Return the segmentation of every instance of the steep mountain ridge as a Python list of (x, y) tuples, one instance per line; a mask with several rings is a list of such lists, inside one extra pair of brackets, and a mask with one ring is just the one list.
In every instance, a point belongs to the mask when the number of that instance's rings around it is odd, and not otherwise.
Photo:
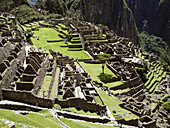
[(170, 11), (170, 1), (168, 0), (136, 0), (126, 0), (127, 3), (129, 7), (132, 11), (138, 27), (141, 32), (143, 25), (143, 21), (146, 20), (147, 20), (148, 30), (147, 30), (150, 34), (154, 34), (161, 37), (166, 41), (169, 46), (170, 44), (170, 35), (169, 37), (170, 31)]

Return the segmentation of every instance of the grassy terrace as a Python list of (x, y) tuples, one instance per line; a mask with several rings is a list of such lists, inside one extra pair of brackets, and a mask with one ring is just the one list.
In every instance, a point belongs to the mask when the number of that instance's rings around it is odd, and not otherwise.
[[(62, 128), (61, 124), (56, 120), (52, 117), (51, 113), (50, 113), (47, 111), (41, 111), (37, 113), (30, 113), (26, 115), (16, 114), (12, 111), (4, 109), (0, 109), (0, 119), (4, 119), (15, 122), (15, 124), (16, 122), (18, 127), (18, 123), (21, 123), (23, 125), (31, 125), (32, 127), (47, 128), (47, 127), (49, 128), (53, 128), (57, 127), (58, 128)], [(4, 126), (5, 125), (0, 123), (0, 125)], [(40, 114), (46, 115), (45, 116), (45, 117), (41, 115)]]
[(72, 128), (119, 128), (117, 127), (111, 126), (102, 124), (90, 123), (91, 122), (77, 121), (69, 120), (64, 118), (60, 118), (61, 121), (67, 125)]
[[(112, 113), (115, 117), (119, 115), (123, 117), (121, 118), (123, 118), (128, 121), (129, 120), (133, 119), (137, 119), (139, 117), (135, 115), (129, 111), (120, 107), (119, 104), (122, 103), (117, 97), (110, 96), (105, 93), (107, 92), (102, 91), (99, 89), (97, 89), (97, 90), (107, 106)], [(113, 110), (116, 110), (116, 113), (113, 113)], [(127, 115), (128, 113), (128, 117)]]
[[(63, 30), (62, 28), (67, 29), (67, 27), (63, 24), (60, 23), (57, 25), (54, 26), (57, 27), (59, 31), (63, 31), (65, 34), (68, 34), (68, 31), (67, 30)], [(60, 26), (61, 26), (61, 27), (60, 28)]]
[[(85, 115), (92, 116), (100, 116), (95, 113), (91, 113), (88, 111), (89, 112), (85, 112), (82, 110), (77, 110), (76, 108), (73, 107), (67, 108), (68, 109), (73, 113)], [(64, 110), (63, 108), (62, 110)]]
[(147, 82), (145, 84), (146, 89), (151, 93), (155, 90), (156, 86), (158, 83), (159, 82), (161, 82), (162, 78), (165, 77), (166, 74), (167, 73), (162, 70), (160, 65), (158, 64), (153, 64), (153, 67), (151, 67), (151, 72), (148, 73), (146, 77), (148, 78)]
[(49, 49), (51, 49), (57, 52), (59, 52), (63, 54), (63, 55), (67, 55), (71, 58), (86, 59), (91, 59), (82, 51), (70, 51), (66, 50), (69, 48), (65, 47), (61, 47), (59, 46), (65, 44), (62, 42), (51, 43), (47, 43), (46, 39), (47, 40), (63, 40), (57, 35), (60, 33), (51, 28), (40, 28), (39, 31), (34, 31), (34, 36), (40, 37), (39, 38), (39, 40), (35, 39), (36, 38), (31, 38), (34, 44), (37, 48), (40, 47), (44, 48), (44, 46), (47, 50), (47, 53)]
[(130, 91), (130, 89), (129, 88), (126, 88), (124, 89), (117, 90), (115, 91), (116, 90), (112, 90), (110, 91), (114, 94), (119, 94), (117, 93), (121, 94), (121, 93)]
[[(79, 63), (82, 65), (82, 66), (88, 73), (91, 77), (93, 81), (97, 81), (101, 83), (103, 83), (104, 86), (108, 87), (112, 87), (117, 86), (123, 84), (123, 82), (119, 81), (114, 82), (110, 83), (105, 83), (101, 82), (99, 78), (97, 77), (102, 71), (102, 67), (101, 69), (102, 65), (103, 64), (89, 64), (82, 62)], [(105, 66), (105, 73), (115, 76), (116, 76), (116, 75)]]

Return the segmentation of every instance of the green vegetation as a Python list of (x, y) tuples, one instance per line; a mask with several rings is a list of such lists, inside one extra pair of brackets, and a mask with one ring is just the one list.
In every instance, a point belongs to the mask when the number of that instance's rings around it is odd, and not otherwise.
[(149, 68), (148, 69), (148, 65), (146, 61), (144, 61), (143, 64), (144, 65), (140, 68), (136, 68), (136, 70), (142, 80), (145, 82), (147, 81), (146, 75)]
[(164, 96), (161, 100), (162, 107), (169, 112), (170, 112), (170, 95), (168, 94)]
[[(103, 84), (103, 86), (110, 87), (118, 86), (119, 85), (123, 84), (123, 82), (119, 81), (108, 83), (104, 83), (97, 77), (101, 72), (101, 70), (102, 64), (89, 64), (81, 62), (80, 63), (83, 67), (88, 73), (91, 77), (93, 81), (96, 81)], [(111, 76), (116, 77), (116, 75), (114, 73), (110, 71), (111, 70), (107, 68), (105, 64), (105, 73), (108, 74), (113, 75)]]
[(61, 121), (67, 125), (72, 128), (117, 128), (115, 127), (110, 125), (98, 124), (87, 122), (77, 121), (69, 120), (64, 118), (60, 118)]
[(169, 67), (168, 63), (163, 63), (163, 67), (165, 71), (170, 72), (170, 65)]
[(110, 91), (114, 94), (119, 94), (130, 91), (132, 89), (126, 88), (125, 89), (115, 90), (117, 91), (112, 90)]
[(151, 93), (155, 90), (157, 84), (162, 81), (163, 77), (164, 78), (166, 74), (165, 70), (164, 72), (162, 68), (159, 64), (154, 64), (154, 66), (152, 62), (151, 66), (152, 65), (150, 69), (152, 70), (149, 72), (148, 73), (146, 76), (147, 81), (146, 82), (145, 84), (144, 84), (147, 90)]
[(45, 9), (45, 5), (43, 1), (44, 0), (37, 0), (35, 4), (36, 7), (38, 8)]
[(70, 51), (66, 50), (69, 48), (65, 47), (61, 47), (59, 46), (64, 45), (64, 42), (49, 43), (48, 44), (46, 40), (61, 40), (63, 39), (58, 36), (59, 32), (54, 30), (55, 29), (49, 28), (40, 28), (39, 31), (34, 31), (34, 36), (39, 37), (39, 40), (35, 39), (36, 38), (31, 38), (34, 44), (37, 48), (40, 47), (44, 48), (45, 47), (48, 53), (49, 48), (50, 49), (51, 49), (57, 52), (59, 52), (63, 54), (63, 55), (67, 55), (71, 58), (85, 59), (89, 59), (89, 57), (83, 52), (85, 51)]
[(169, 112), (170, 112), (170, 101), (168, 102), (166, 102), (162, 104), (162, 107)]
[(99, 116), (95, 113), (91, 113), (88, 111), (89, 112), (85, 112), (82, 110), (77, 110), (76, 108), (72, 107), (70, 108), (66, 108), (72, 111), (71, 112), (78, 114), (86, 115), (91, 116)]
[(103, 104), (99, 96), (95, 96), (95, 98), (98, 104), (103, 105)]
[(102, 68), (102, 72), (104, 75), (104, 65), (106, 61), (107, 60), (111, 58), (111, 55), (109, 54), (103, 53), (101, 53), (97, 55), (98, 60), (96, 60), (102, 63), (103, 63)]
[[(139, 117), (135, 115), (129, 111), (125, 109), (123, 109), (118, 105), (121, 103), (123, 103), (116, 97), (110, 96), (106, 94), (107, 93), (98, 89), (97, 90), (107, 106), (113, 115), (115, 116), (119, 115), (126, 120), (129, 120), (138, 118)], [(113, 110), (116, 110), (116, 113), (113, 113)], [(128, 115), (128, 116), (126, 115), (127, 113)]]
[(25, 33), (26, 40), (29, 44), (33, 45), (33, 43), (31, 39), (30, 39), (33, 35), (34, 34), (31, 29), (27, 29), (25, 30), (24, 31), (24, 35)]
[(170, 112), (170, 98), (166, 98), (168, 99), (164, 102), (163, 101), (162, 107), (169, 112)]
[(32, 8), (26, 5), (22, 5), (18, 7), (13, 9), (12, 12), (16, 17), (18, 21), (22, 24), (24, 24), (38, 20), (42, 15), (43, 17), (43, 15), (37, 12)]
[(107, 83), (108, 83), (112, 80), (113, 76), (109, 74), (101, 73), (99, 74), (101, 75), (98, 75), (99, 78), (102, 82)]
[(46, 75), (43, 81), (43, 83), (39, 92), (38, 95), (39, 96), (43, 97), (44, 95), (48, 96), (48, 91), (50, 83), (51, 83), (51, 79), (52, 77), (48, 75)]
[(170, 63), (170, 49), (166, 43), (166, 42), (163, 41), (162, 38), (154, 36), (155, 35), (150, 35), (144, 31), (141, 34), (140, 32), (141, 42), (141, 46), (143, 49), (144, 50), (150, 53), (153, 53), (158, 56), (161, 61), (164, 61), (168, 63), (169, 65)]
[[(10, 121), (14, 121), (16, 123), (20, 123), (26, 125), (30, 125), (34, 127), (45, 128), (49, 127), (50, 128), (55, 128), (53, 127), (61, 128), (62, 128), (62, 127), (59, 122), (56, 121), (51, 115), (48, 111), (42, 111), (39, 113), (30, 113), (26, 115), (16, 114), (15, 113), (15, 112), (8, 110), (4, 109), (0, 109), (0, 119), (5, 119)], [(40, 113), (44, 115), (46, 115), (45, 117), (41, 115), (40, 114)]]

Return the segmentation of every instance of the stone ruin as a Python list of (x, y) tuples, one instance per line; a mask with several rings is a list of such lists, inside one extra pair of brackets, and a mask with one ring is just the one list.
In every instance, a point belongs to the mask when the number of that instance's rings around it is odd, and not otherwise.
[[(77, 60), (73, 59), (51, 50), (50, 53), (54, 58), (50, 59), (48, 53), (36, 52), (25, 42), (22, 34), (13, 26), (16, 25), (15, 19), (11, 14), (2, 13), (0, 17), (0, 61), (0, 100), (9, 100), (21, 102), (36, 106), (48, 108), (53, 108), (55, 104), (59, 104), (63, 108), (73, 107), (79, 110), (94, 112), (102, 112), (98, 114), (108, 116), (106, 112), (106, 106), (96, 89), (95, 90), (94, 84), (86, 71), (82, 67)], [(93, 60), (96, 60), (99, 53), (104, 53), (111, 54), (113, 58), (106, 62), (107, 67), (115, 74), (113, 81), (123, 81), (122, 85), (106, 88), (108, 95), (116, 95), (122, 102), (120, 106), (139, 116), (139, 119), (133, 125), (140, 127), (153, 128), (157, 127), (156, 124), (163, 126), (168, 127), (169, 117), (168, 113), (160, 107), (160, 103), (155, 100), (145, 91), (145, 87), (143, 83), (135, 69), (135, 67), (141, 67), (143, 63), (143, 60), (136, 55), (139, 54), (150, 62), (150, 68), (161, 66), (162, 65), (155, 61), (155, 57), (144, 52), (139, 48), (134, 45), (130, 39), (119, 37), (113, 32), (102, 27), (98, 27), (98, 29), (93, 25), (87, 22), (68, 20), (54, 20), (56, 23), (61, 22), (65, 24), (68, 28), (70, 33), (77, 37), (78, 36), (83, 47), (91, 56)], [(162, 99), (165, 95), (170, 93), (168, 89), (170, 81), (166, 75), (162, 79), (160, 83), (158, 82), (152, 95), (157, 99)], [(40, 91), (44, 80), (46, 76), (51, 76), (51, 79), (47, 95), (39, 96)], [(126, 89), (129, 88), (128, 92), (113, 94), (112, 90)], [(59, 111), (60, 115), (70, 116), (70, 114)], [(56, 93), (51, 89), (55, 87), (56, 89)], [(102, 119), (96, 118), (100, 121), (104, 121)], [(105, 119), (107, 123), (110, 119)], [(150, 107), (154, 104), (157, 104), (153, 107)], [(164, 72), (161, 73), (160, 76), (162, 76)], [(42, 24), (42, 27), (47, 27)], [(50, 96), (54, 93), (51, 99)], [(87, 46), (84, 45), (88, 42)], [(164, 69), (159, 69), (159, 71)], [(76, 115), (71, 115), (76, 117)], [(126, 124), (127, 122), (122, 122)]]
[[(55, 103), (59, 104), (61, 107), (65, 108), (74, 107), (79, 110), (94, 112), (96, 112), (100, 110), (106, 111), (106, 107), (103, 102), (100, 96), (94, 87), (90, 77), (89, 76), (87, 72), (83, 69), (82, 69), (81, 65), (77, 66), (74, 63), (75, 59), (71, 59), (67, 56), (63, 56), (59, 53), (57, 53), (51, 50), (52, 51), (50, 51), (57, 63), (60, 67), (60, 71), (59, 76), (57, 88), (57, 98), (55, 99)], [(96, 99), (97, 98), (99, 98), (103, 104), (99, 104)]]
[[(105, 32), (101, 30), (100, 33), (97, 33), (97, 30), (91, 32), (89, 26), (82, 22), (77, 23), (78, 21), (74, 24), (75, 31), (81, 28), (81, 35), (83, 39), (81, 40), (82, 44), (88, 41), (88, 45), (85, 48), (92, 58), (93, 60), (97, 60), (97, 55), (100, 53), (106, 53), (111, 55), (113, 58), (106, 62), (107, 67), (117, 76), (114, 77), (112, 82), (117, 81), (122, 81), (124, 84), (108, 88), (102, 88), (106, 91), (111, 95), (116, 95), (123, 102), (120, 106), (130, 111), (136, 115), (140, 116), (139, 121), (133, 124), (140, 127), (156, 128), (156, 123), (163, 125), (168, 125), (166, 123), (169, 119), (168, 113), (164, 110), (160, 110), (160, 103), (156, 101), (151, 99), (150, 95), (145, 91), (145, 86), (137, 72), (135, 68), (138, 67), (142, 67), (143, 63), (143, 59), (148, 60), (147, 64), (152, 68), (151, 62), (153, 62), (156, 60), (154, 56), (143, 51), (139, 47), (134, 45), (130, 39), (117, 36), (114, 32), (105, 29)], [(169, 86), (169, 82), (167, 82), (168, 77), (162, 77), (162, 82), (155, 81), (152, 85), (156, 84), (156, 91), (154, 91), (155, 97), (156, 97), (158, 93), (162, 94), (161, 98), (170, 92), (165, 89)], [(122, 92), (124, 93), (113, 94), (111, 90), (127, 89), (128, 87), (130, 91)], [(164, 74), (164, 70), (163, 72), (158, 76), (162, 76)], [(149, 106), (156, 104), (154, 108)], [(106, 35), (102, 38), (101, 33)], [(137, 57), (140, 54), (142, 58)], [(89, 31), (87, 34), (87, 29), (89, 29)], [(166, 120), (162, 120), (163, 117)], [(157, 64), (155, 67), (160, 65)], [(155, 116), (157, 114), (160, 116)], [(122, 123), (127, 123), (126, 121)], [(156, 72), (160, 72), (160, 70)]]

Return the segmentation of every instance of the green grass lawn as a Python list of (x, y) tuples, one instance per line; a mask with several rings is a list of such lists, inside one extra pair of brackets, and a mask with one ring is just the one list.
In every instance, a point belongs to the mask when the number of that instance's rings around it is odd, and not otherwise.
[(16, 123), (20, 123), (26, 125), (30, 125), (34, 127), (43, 128), (57, 128), (55, 127), (60, 128), (62, 128), (61, 124), (53, 118), (49, 112), (47, 111), (43, 111), (39, 113), (42, 113), (47, 116), (45, 117), (37, 113), (30, 113), (26, 115), (16, 114), (12, 111), (4, 109), (0, 109), (0, 119), (4, 119), (15, 122)]
[(72, 128), (119, 128), (117, 127), (111, 126), (102, 124), (90, 123), (91, 122), (77, 121), (69, 120), (64, 118), (60, 118), (61, 121), (67, 125)]
[[(117, 86), (123, 84), (123, 82), (119, 81), (109, 83), (105, 83), (101, 82), (99, 78), (97, 77), (101, 72), (102, 74), (102, 67), (101, 69), (102, 65), (103, 64), (89, 64), (82, 62), (79, 63), (82, 65), (82, 66), (88, 73), (91, 77), (93, 81), (97, 81), (101, 83), (103, 83), (104, 86), (108, 87), (112, 87)], [(116, 76), (111, 70), (106, 67), (106, 64), (105, 67), (105, 73), (115, 76)]]
[(43, 85), (42, 83), (41, 88), (38, 94), (38, 96), (43, 97), (43, 92), (45, 92), (44, 95), (45, 93), (47, 97), (48, 96), (48, 92), (49, 86), (50, 85), (52, 76), (46, 75), (43, 81)]
[(98, 115), (94, 112), (95, 113), (92, 113), (88, 111), (89, 112), (85, 112), (82, 110), (77, 110), (76, 108), (72, 107), (66, 109), (72, 110), (70, 111), (77, 114), (79, 114), (91, 116), (100, 116)]
[[(129, 120), (138, 118), (138, 116), (134, 115), (134, 114), (127, 110), (120, 107), (119, 104), (122, 103), (117, 97), (109, 96), (106, 94), (107, 93), (98, 89), (97, 90), (105, 103), (109, 109), (112, 113), (114, 115), (119, 115), (123, 117), (122, 118), (126, 119), (124, 120)], [(114, 110), (116, 110), (116, 113), (114, 114), (113, 111)], [(130, 115), (128, 116), (126, 116), (126, 114), (128, 114)], [(128, 113), (130, 113), (132, 114), (130, 114)]]
[(58, 80), (60, 69), (58, 66), (56, 70), (55, 79), (54, 77), (55, 81), (54, 80), (53, 85), (51, 91), (50, 98), (55, 98), (56, 93), (57, 95), (57, 90)]
[(47, 50), (47, 53), (49, 49), (51, 49), (57, 52), (59, 52), (63, 54), (63, 55), (67, 55), (71, 58), (86, 59), (90, 59), (89, 56), (84, 53), (84, 51), (70, 51), (66, 50), (69, 48), (63, 47), (65, 48), (59, 46), (65, 44), (62, 42), (51, 43), (47, 43), (46, 39), (47, 40), (61, 40), (61, 38), (57, 35), (60, 33), (51, 28), (40, 28), (40, 30), (38, 31), (34, 31), (34, 36), (38, 36), (39, 38), (39, 40), (34, 39), (36, 38), (31, 38), (34, 44), (37, 48), (40, 47), (44, 48), (44, 46)]
[(129, 88), (125, 88), (126, 89), (115, 90), (117, 91), (114, 90), (112, 90), (110, 91), (114, 94), (118, 94), (119, 92), (119, 94), (130, 91), (130, 89)]

